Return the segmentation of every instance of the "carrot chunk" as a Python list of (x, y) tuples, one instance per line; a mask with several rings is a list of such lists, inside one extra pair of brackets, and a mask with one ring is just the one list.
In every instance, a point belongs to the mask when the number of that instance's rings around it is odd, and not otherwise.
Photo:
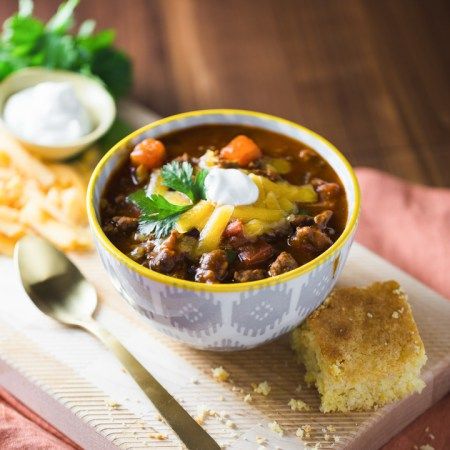
[(166, 157), (166, 152), (164, 144), (160, 141), (152, 138), (147, 138), (135, 146), (135, 147), (131, 153), (130, 156), (131, 163), (136, 166), (144, 165), (147, 169), (153, 169), (162, 166)]
[(262, 153), (259, 147), (253, 140), (248, 137), (244, 135), (238, 135), (226, 146), (222, 148), (220, 154), (221, 158), (237, 163), (240, 166), (247, 166), (251, 162), (261, 157)]

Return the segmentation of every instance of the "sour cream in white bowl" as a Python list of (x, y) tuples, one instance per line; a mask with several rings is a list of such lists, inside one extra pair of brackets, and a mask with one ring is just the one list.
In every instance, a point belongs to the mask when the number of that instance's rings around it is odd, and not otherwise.
[(72, 72), (56, 71), (40, 68), (27, 68), (13, 74), (0, 84), (0, 108), (3, 127), (32, 152), (46, 159), (58, 160), (67, 158), (76, 154), (93, 143), (109, 129), (116, 115), (116, 108), (113, 98), (102, 84), (89, 77)]

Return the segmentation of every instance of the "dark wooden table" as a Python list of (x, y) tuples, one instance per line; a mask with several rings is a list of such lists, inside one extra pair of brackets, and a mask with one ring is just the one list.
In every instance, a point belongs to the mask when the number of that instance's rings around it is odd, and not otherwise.
[[(118, 44), (132, 56), (135, 67), (135, 86), (132, 95), (139, 101), (163, 115), (194, 109), (217, 107), (247, 108), (267, 112), (297, 121), (327, 137), (343, 151), (354, 165), (365, 165), (385, 170), (409, 180), (436, 186), (450, 186), (450, 51), (450, 2), (425, 0), (308, 1), (284, 0), (159, 0), (83, 0), (78, 9), (78, 19), (95, 18), (100, 27), (114, 27), (118, 32)], [(450, 399), (449, 395), (389, 443), (385, 449), (405, 449), (428, 442), (436, 448), (449, 448)], [(44, 18), (48, 17), (60, 0), (37, 0), (36, 13)], [(0, 21), (10, 15), (17, 5), (13, 0), (2, 0), (0, 7)], [(434, 441), (427, 437), (430, 432), (436, 437)]]

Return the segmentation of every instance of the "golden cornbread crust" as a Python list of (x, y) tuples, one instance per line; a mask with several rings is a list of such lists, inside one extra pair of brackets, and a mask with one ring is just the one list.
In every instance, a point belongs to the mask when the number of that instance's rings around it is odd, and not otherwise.
[(416, 391), (421, 391), (425, 385), (419, 377), (420, 370), (426, 361), (425, 350), (405, 295), (396, 281), (376, 282), (365, 288), (352, 287), (335, 289), (320, 307), (298, 328), (292, 334), (293, 347), (306, 367), (306, 382), (315, 383), (321, 395), (321, 408), (324, 412), (335, 411), (365, 410), (374, 408), (399, 399)]

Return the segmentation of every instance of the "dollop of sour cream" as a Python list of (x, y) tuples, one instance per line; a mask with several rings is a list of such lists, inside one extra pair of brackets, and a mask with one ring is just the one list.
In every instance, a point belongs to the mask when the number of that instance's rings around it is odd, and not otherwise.
[(69, 144), (93, 130), (92, 122), (86, 110), (80, 102), (72, 85), (67, 82), (43, 82), (20, 91), (9, 97), (5, 105), (3, 116), (6, 125), (17, 135), (31, 142), (42, 145), (48, 145)]
[(258, 199), (259, 191), (257, 185), (252, 181), (250, 177), (243, 172), (237, 169), (233, 169), (211, 168), (205, 179), (205, 188), (207, 200), (215, 203), (219, 205), (231, 205), (235, 206), (242, 205), (248, 205), (253, 203)]

